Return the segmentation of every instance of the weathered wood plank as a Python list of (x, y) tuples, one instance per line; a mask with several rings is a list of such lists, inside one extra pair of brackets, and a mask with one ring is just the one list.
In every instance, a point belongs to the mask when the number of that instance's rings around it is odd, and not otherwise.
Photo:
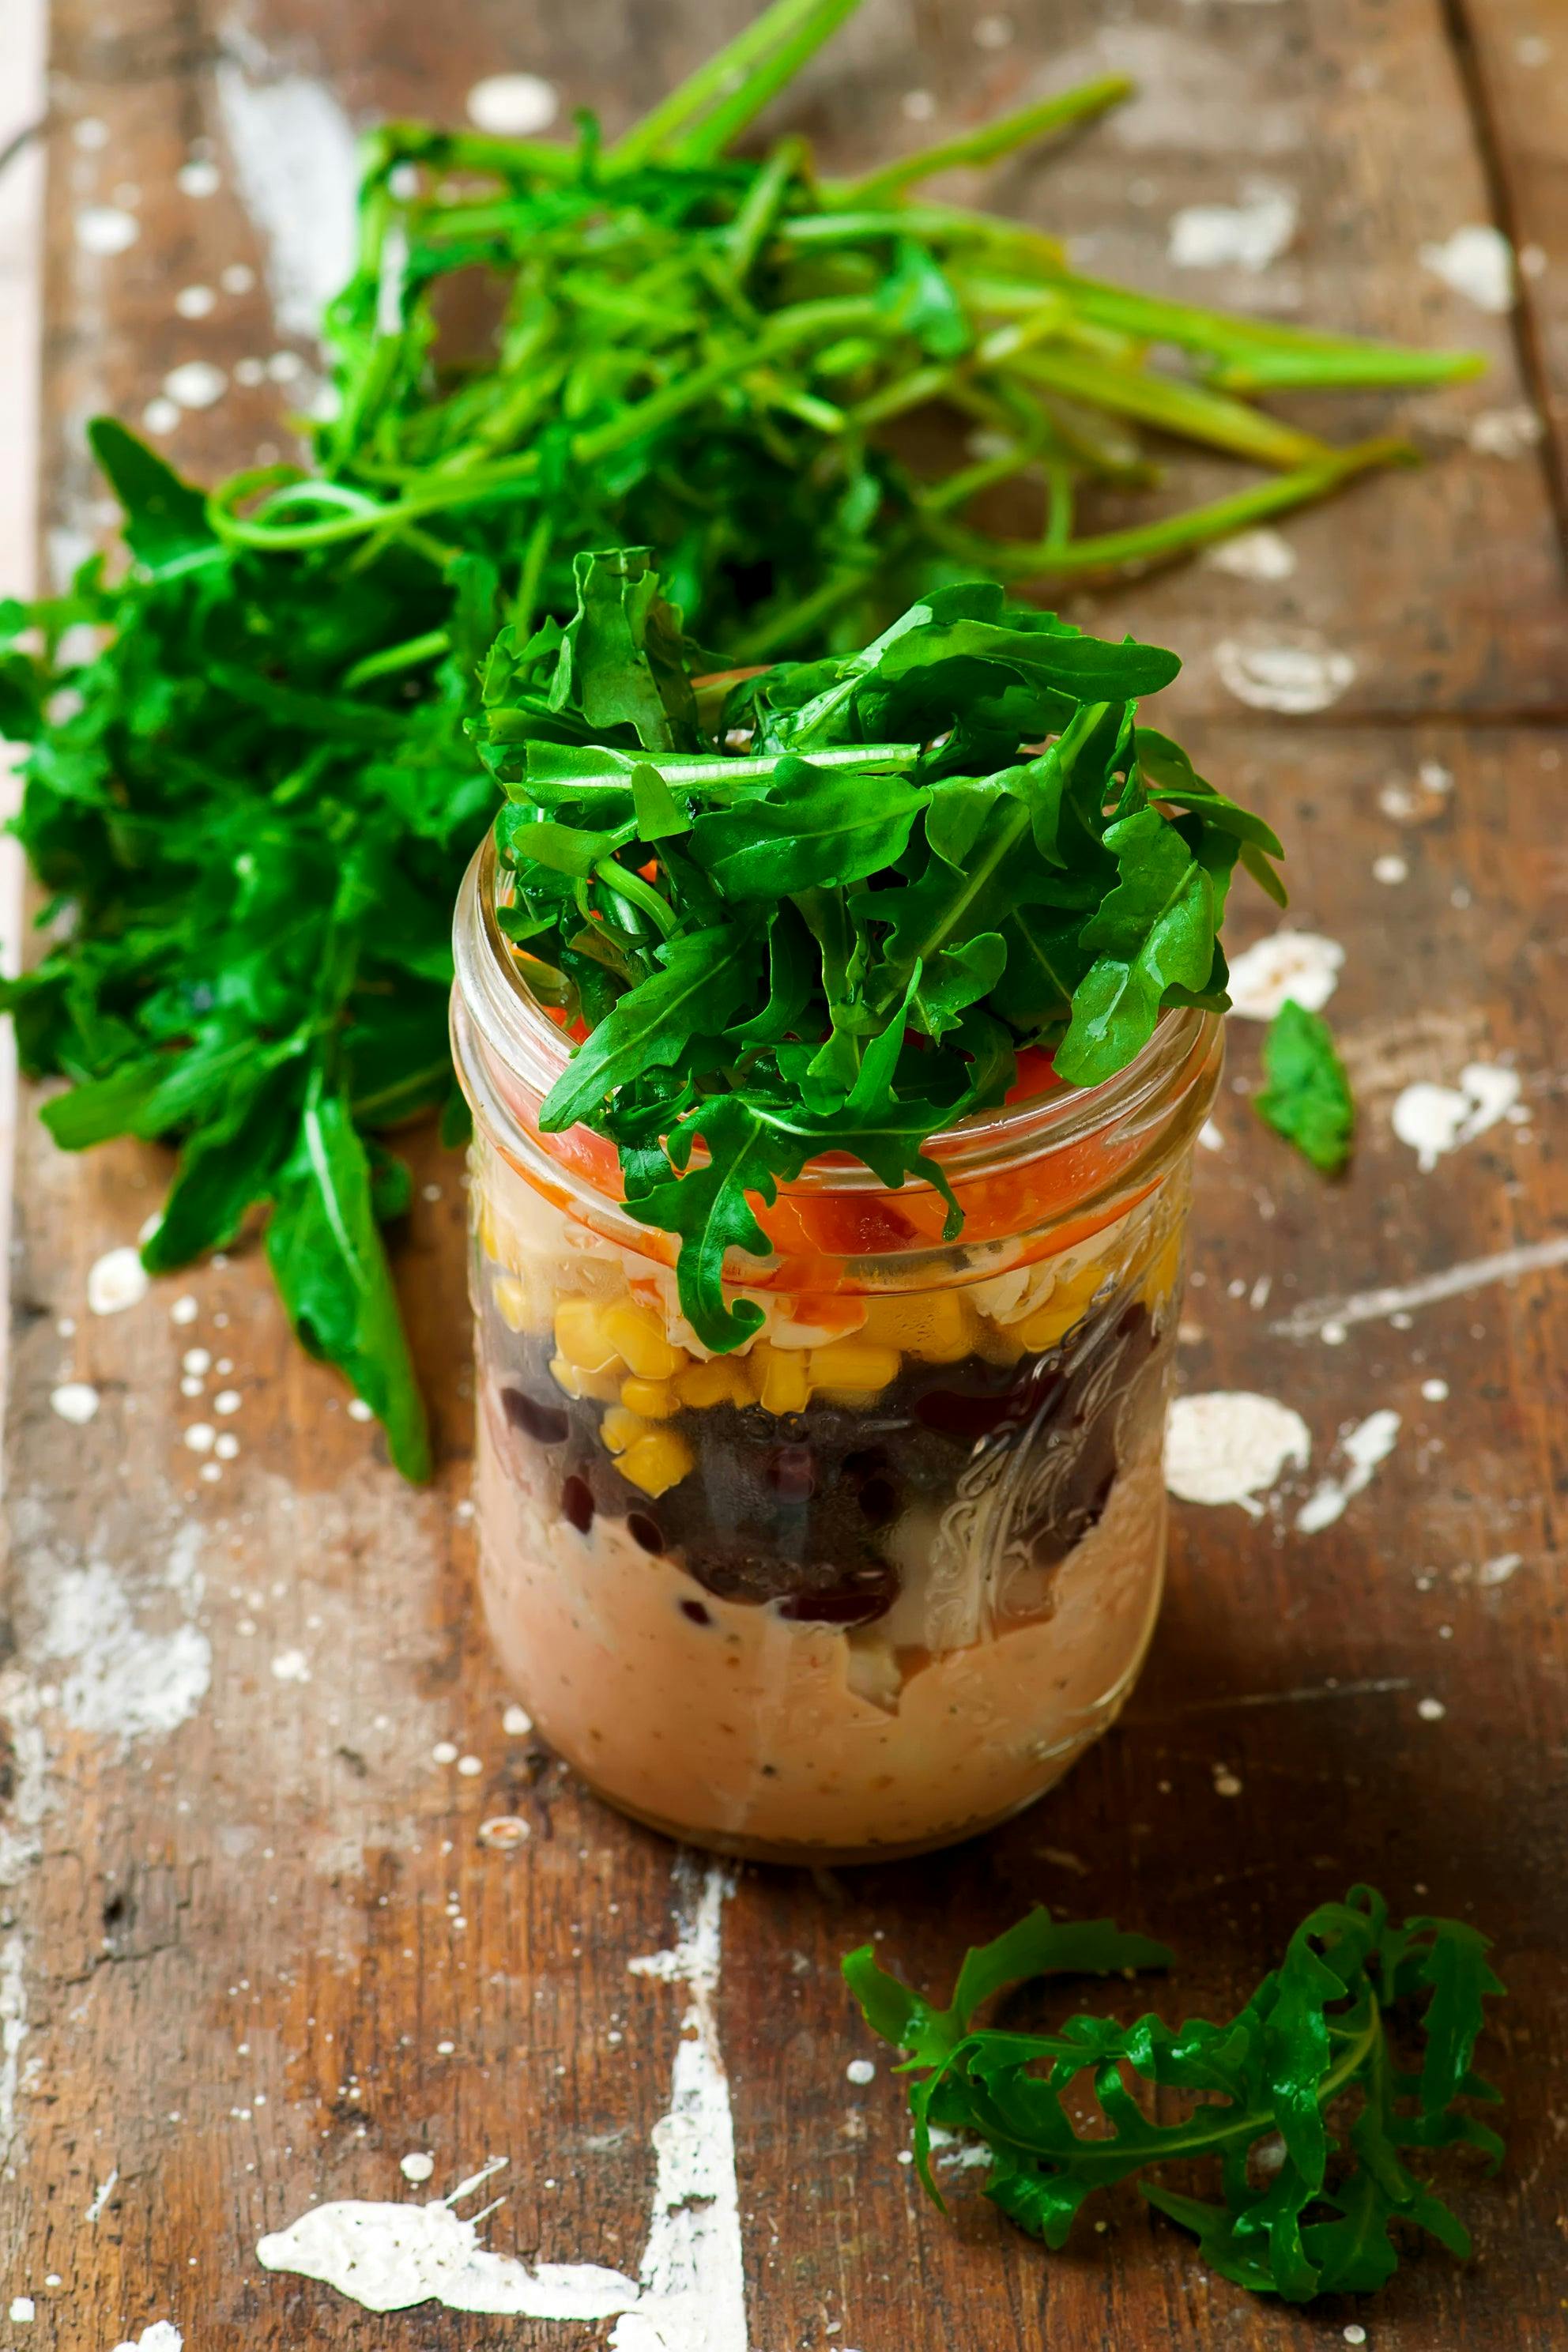
[[(1403, 1416), (1395, 1452), (1334, 1527), (1307, 1537), (1277, 1514), (1178, 1509), (1171, 1596), (1149, 1672), (1124, 1722), (1042, 1809), (956, 1856), (815, 1884), (749, 1870), (724, 1907), (718, 2030), (732, 2101), (751, 2343), (993, 2352), (1038, 2342), (1300, 2347), (1359, 2316), (1387, 2352), (1532, 2352), (1558, 2326), (1561, 2249), (1550, 2095), (1568, 2035), (1559, 1965), (1563, 1867), (1563, 1271), (1541, 1271), (1353, 1328), (1339, 1346), (1274, 1330), (1300, 1304), (1421, 1276), (1568, 1231), (1555, 1003), (1567, 877), (1553, 813), (1565, 738), (1510, 719), (1561, 700), (1562, 603), (1539, 452), (1509, 462), (1471, 453), (1452, 421), (1521, 399), (1506, 335), (1411, 266), (1418, 245), (1486, 215), (1485, 178), (1435, 6), (1198, 11), (1172, 2), (1134, 29), (1087, 7), (982, 48), (967, 10), (873, 5), (803, 106), (831, 154), (858, 157), (915, 133), (892, 110), (911, 88), (935, 94), (938, 127), (1080, 67), (1130, 58), (1165, 98), (1005, 195), (1083, 236), (1088, 266), (1236, 299), (1264, 286), (1167, 268), (1166, 218), (1180, 204), (1238, 201), (1254, 173), (1296, 191), (1301, 313), (1392, 332), (1487, 337), (1495, 378), (1416, 404), (1441, 461), (1289, 528), (1298, 569), (1273, 583), (1189, 569), (1095, 607), (1186, 648), (1211, 772), (1253, 792), (1295, 845), (1296, 919), (1347, 944), (1335, 1015), (1358, 1074), (1364, 1134), (1349, 1183), (1327, 1190), (1227, 1094), (1204, 1164), (1184, 1381), (1277, 1393), (1307, 1416), (1321, 1472), (1341, 1426), (1384, 1406)], [(668, 1945), (680, 1904), (669, 1849), (605, 1813), (502, 1717), (506, 1701), (469, 1604), (468, 1342), (457, 1163), (416, 1138), (417, 1200), (398, 1270), (436, 1409), (440, 1479), (423, 1496), (396, 1486), (332, 1379), (291, 1350), (253, 1247), (102, 1319), (84, 1310), (87, 1269), (156, 1203), (163, 1163), (150, 1150), (64, 1160), (30, 1122), (21, 1142), (11, 1464), (16, 1655), (0, 1687), (16, 1763), (4, 1824), (0, 2018), (15, 1990), (16, 2128), (0, 2200), (6, 2293), (37, 2295), (37, 2344), (90, 2352), (167, 2317), (187, 2342), (435, 2352), (589, 2341), (589, 2333), (437, 2310), (378, 2320), (321, 2285), (263, 2272), (252, 2249), (318, 2199), (433, 2196), (505, 2153), (491, 2244), (532, 2257), (639, 2267), (686, 1993), (626, 1965)], [(1370, 2311), (1266, 2307), (1206, 2277), (1184, 2240), (1125, 2199), (1053, 2259), (962, 2198), (947, 2223), (913, 2189), (895, 2082), (847, 2083), (861, 2039), (835, 1977), (839, 1953), (874, 1931), (917, 1980), (941, 1983), (962, 1947), (1039, 1897), (1166, 1934), (1184, 1956), (1168, 2000), (1206, 2011), (1247, 1991), (1308, 1901), (1365, 1875), (1403, 1906), (1467, 1910), (1498, 1937), (1511, 2016), (1489, 2062), (1510, 2097), (1511, 2158), (1500, 2184), (1449, 2171), (1481, 2254), (1469, 2272), (1426, 2252)], [(231, 36), (147, 0), (90, 9), (58, 11), (49, 460), (56, 523), (78, 534), (96, 521), (76, 441), (92, 406), (139, 411), (174, 365), (276, 352), (258, 290), (184, 320), (171, 294), (268, 255), (234, 195), (214, 62)], [(250, 81), (321, 79), (348, 112), (459, 110), (480, 72), (527, 67), (618, 120), (749, 11), (624, 8), (319, 11), (274, 0), (229, 62)], [(1249, 714), (1218, 678), (1212, 647), (1247, 628), (1311, 628), (1358, 664), (1330, 725)], [(1397, 1087), (1514, 1055), (1528, 1109), (1422, 1176), (1387, 1123)], [(286, 387), (269, 378), (185, 415), (169, 446), (209, 473), (279, 440)], [(111, 261), (82, 253), (70, 215), (134, 183), (140, 240)], [(184, 1719), (115, 1737), (157, 1686), (186, 1694)], [(48, 1406), (66, 1369), (102, 1398), (82, 1430)], [(195, 198), (172, 175), (210, 137), (225, 184)], [(233, 1461), (191, 1452), (181, 1432), (200, 1418), (239, 1436)], [(530, 1825), (510, 1854), (477, 1842), (495, 1813)], [(233, 1366), (180, 1394), (191, 1346)], [(1258, 1031), (1237, 1024), (1232, 1080), (1255, 1074)], [(110, 126), (107, 150), (71, 142), (83, 115)], [(428, 2189), (399, 2175), (407, 2152), (435, 2159)]]

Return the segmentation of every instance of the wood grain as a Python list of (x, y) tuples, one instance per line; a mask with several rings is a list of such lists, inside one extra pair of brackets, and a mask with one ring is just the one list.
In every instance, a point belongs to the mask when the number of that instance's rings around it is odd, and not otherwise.
[[(1565, 1348), (1562, 1272), (1497, 1284), (1325, 1345), (1273, 1330), (1293, 1304), (1419, 1276), (1568, 1231), (1560, 1024), (1563, 946), (1562, 576), (1541, 451), (1505, 462), (1467, 447), (1466, 419), (1529, 398), (1507, 326), (1460, 307), (1413, 257), (1490, 203), (1466, 73), (1436, 0), (1287, 0), (1268, 10), (1152, 4), (1135, 23), (1077, 4), (989, 50), (956, 0), (875, 0), (795, 104), (830, 158), (860, 161), (917, 136), (900, 102), (930, 89), (939, 129), (1105, 62), (1132, 64), (1151, 93), (1047, 173), (1020, 166), (997, 198), (1071, 232), (1087, 267), (1382, 332), (1480, 342), (1495, 363), (1484, 384), (1335, 414), (1345, 433), (1412, 418), (1434, 461), (1289, 526), (1296, 573), (1266, 585), (1190, 567), (1083, 606), (1188, 654), (1180, 700), (1213, 773), (1256, 795), (1291, 841), (1297, 919), (1348, 945), (1334, 1014), (1359, 1076), (1363, 1140), (1348, 1183), (1327, 1190), (1251, 1114), (1258, 1032), (1236, 1024), (1218, 1151), (1204, 1154), (1185, 1385), (1260, 1389), (1297, 1404), (1327, 1465), (1340, 1428), (1384, 1405), (1403, 1416), (1396, 1452), (1337, 1525), (1312, 1538), (1231, 1511), (1177, 1510), (1170, 1599), (1148, 1672), (1123, 1722), (1047, 1803), (998, 1835), (940, 1860), (813, 1881), (749, 1869), (726, 1906), (720, 2031), (732, 2093), (752, 2352), (1000, 2352), (1037, 2344), (1305, 2348), (1361, 2319), (1384, 2352), (1534, 2352), (1563, 2331), (1562, 2154), (1552, 2101), (1563, 2070)], [(439, 2352), (603, 2341), (603, 2334), (422, 2310), (377, 2320), (325, 2287), (261, 2271), (253, 2245), (319, 2199), (439, 2194), (495, 2153), (510, 2158), (492, 2245), (637, 2270), (684, 2002), (626, 1966), (671, 1937), (672, 1851), (605, 1812), (501, 1717), (506, 1701), (470, 1607), (469, 1394), (458, 1166), (422, 1136), (400, 1279), (434, 1405), (441, 1475), (426, 1494), (399, 1486), (335, 1382), (289, 1347), (254, 1248), (163, 1285), (118, 1318), (86, 1313), (87, 1268), (156, 1204), (165, 1166), (151, 1150), (63, 1158), (29, 1120), (20, 1144), (9, 1458), (13, 1549), (0, 2005), (16, 2103), (0, 2194), (0, 2296), (36, 2294), (37, 2352), (100, 2352), (165, 2317), (197, 2346)], [(918, 1982), (942, 1983), (961, 1948), (1039, 1898), (1168, 1936), (1184, 1964), (1160, 2005), (1214, 2013), (1248, 1990), (1308, 1901), (1366, 1877), (1404, 1906), (1472, 1914), (1494, 1937), (1512, 1998), (1489, 2062), (1509, 2095), (1510, 2159), (1500, 2181), (1445, 2168), (1479, 2250), (1469, 2269), (1424, 2252), (1371, 2308), (1276, 2309), (1222, 2285), (1129, 2195), (1052, 2258), (960, 2193), (946, 2221), (913, 2189), (897, 2084), (849, 2084), (845, 2063), (866, 2048), (837, 1983), (837, 1957), (871, 1933)], [(195, 201), (172, 175), (204, 137), (227, 173), (216, 69), (321, 80), (357, 121), (390, 109), (458, 117), (480, 73), (527, 67), (617, 122), (749, 12), (744, 3), (345, 8), (264, 0), (246, 25), (165, 0), (62, 0), (56, 16), (47, 475), (54, 525), (71, 545), (103, 521), (79, 449), (82, 418), (101, 404), (135, 417), (174, 364), (276, 352), (260, 289), (184, 321), (172, 291), (267, 257), (229, 184)], [(90, 1603), (109, 1658), (152, 1639), (210, 1645), (210, 1687), (183, 1724), (122, 1742), (101, 1731), (67, 1655)], [(1355, 659), (1353, 686), (1321, 720), (1292, 724), (1243, 709), (1221, 683), (1212, 647), (1242, 629), (1312, 631)], [(1299, 193), (1298, 244), (1267, 282), (1171, 271), (1165, 225), (1182, 203), (1237, 200), (1256, 177)], [(1511, 1055), (1530, 1109), (1422, 1177), (1388, 1123), (1398, 1086)], [(284, 441), (284, 389), (270, 378), (184, 419), (170, 446), (197, 474)], [(233, 1362), (241, 1454), (210, 1484), (181, 1433), (211, 1402), (180, 1395), (181, 1355), (195, 1343)], [(107, 264), (72, 242), (72, 213), (136, 185), (140, 241)], [(86, 1430), (48, 1407), (67, 1366), (104, 1399)], [(1563, 235), (1562, 182), (1538, 173), (1534, 236)], [(504, 1811), (531, 1824), (515, 1854), (479, 1845), (478, 1823)], [(430, 2189), (408, 2189), (397, 2160), (416, 2148), (437, 2160)], [(81, 116), (110, 125), (107, 150), (72, 143)], [(1271, 928), (1247, 906), (1239, 942)], [(1505, 1583), (1476, 1571), (1517, 1552)]]

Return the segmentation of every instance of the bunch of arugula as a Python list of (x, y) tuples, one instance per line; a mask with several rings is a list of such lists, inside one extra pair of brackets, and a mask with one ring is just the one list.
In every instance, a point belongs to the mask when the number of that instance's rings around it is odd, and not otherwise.
[[(1164, 1969), (1173, 1957), (1164, 1947), (1101, 1921), (1056, 1924), (1043, 1908), (963, 1960), (951, 2006), (938, 2010), (881, 1968), (870, 1945), (847, 1956), (843, 1971), (868, 2024), (905, 2053), (919, 2175), (931, 2198), (943, 2203), (931, 2168), (934, 2131), (974, 2136), (991, 2153), (984, 2193), (1016, 2223), (1057, 2249), (1094, 2190), (1164, 2165), (1218, 2159), (1223, 2202), (1205, 2202), (1147, 2178), (1138, 2187), (1148, 2202), (1196, 2234), (1204, 2259), (1236, 2284), (1301, 2303), (1321, 2293), (1374, 2291), (1398, 2265), (1391, 2224), (1410, 2222), (1465, 2258), (1471, 2243), (1463, 2224), (1405, 2161), (1405, 2152), (1468, 2146), (1500, 2162), (1501, 2138), (1457, 2103), (1499, 2097), (1471, 2069), (1486, 1998), (1504, 1990), (1487, 1962), (1488, 1940), (1466, 1923), (1425, 1916), (1396, 1926), (1377, 1893), (1356, 1885), (1342, 1902), (1319, 1906), (1293, 1933), (1284, 1959), (1228, 2023), (1074, 2016), (1045, 2034), (975, 2025), (981, 2006), (1005, 1987), (1039, 1975)], [(1139, 2085), (1200, 2095), (1183, 2121), (1152, 2122), (1137, 2095)], [(1421, 2006), (1419, 2062), (1403, 2066), (1389, 2038), (1392, 2011)], [(1080, 2132), (1068, 2114), (1076, 2088), (1093, 2091), (1102, 2127)]]
[[(314, 467), (243, 473), (205, 496), (116, 425), (100, 420), (91, 441), (125, 510), (123, 571), (91, 561), (63, 596), (0, 606), (0, 732), (30, 745), (18, 833), (49, 892), (57, 935), (39, 971), (3, 988), (28, 1071), (74, 1082), (48, 1116), (63, 1144), (133, 1132), (177, 1146), (174, 1192), (146, 1261), (164, 1269), (234, 1235), (250, 1206), (273, 1203), (270, 1257), (300, 1337), (342, 1367), (387, 1424), (394, 1459), (420, 1475), (427, 1443), (378, 1228), (407, 1193), (384, 1131), (447, 1097), (447, 916), (463, 865), (493, 805), (461, 734), (478, 657), (498, 626), (573, 613), (573, 555), (585, 543), (653, 542), (694, 628), (731, 661), (862, 643), (897, 610), (956, 575), (1076, 577), (1162, 559), (1315, 496), (1398, 451), (1384, 441), (1336, 449), (1263, 412), (1258, 394), (1451, 379), (1475, 363), (1220, 316), (1077, 278), (1048, 236), (910, 193), (948, 165), (986, 163), (1070, 129), (1126, 94), (1119, 79), (1097, 81), (853, 181), (822, 181), (799, 139), (743, 161), (731, 147), (858, 0), (780, 0), (612, 146), (586, 121), (574, 147), (389, 125), (368, 144), (357, 268), (326, 320), (338, 414), (313, 426)], [(1109, 532), (1079, 531), (1084, 492), (1153, 483), (1144, 429), (1260, 465), (1268, 477), (1226, 498)], [(936, 404), (985, 437), (984, 454), (917, 473), (888, 444), (900, 418)], [(1025, 483), (1043, 503), (1041, 534), (1020, 544), (990, 536), (971, 510), (986, 489)], [(454, 342), (451, 314), (476, 307), (491, 330)]]
[(683, 1311), (707, 1346), (732, 1349), (760, 1327), (760, 1309), (722, 1291), (726, 1250), (769, 1251), (753, 1210), (822, 1152), (851, 1153), (892, 1188), (920, 1177), (942, 1192), (955, 1234), (961, 1212), (928, 1139), (1007, 1096), (1023, 1046), (1045, 1047), (1068, 1084), (1097, 1085), (1133, 1061), (1170, 1006), (1226, 1007), (1226, 965), (1217, 934), (1237, 860), (1282, 904), (1271, 829), (1200, 778), (1177, 745), (1135, 720), (1136, 698), (1170, 682), (1176, 656), (1132, 640), (1106, 644), (981, 582), (934, 590), (863, 650), (695, 689), (690, 648), (642, 550), (581, 557), (572, 622), (500, 635), (484, 670), (480, 748), (509, 798), (496, 836), (512, 887), (501, 918), (537, 992), (587, 1030), (540, 1115), (547, 1131), (585, 1123), (617, 1145), (631, 1214), (682, 1238), (677, 1270)]

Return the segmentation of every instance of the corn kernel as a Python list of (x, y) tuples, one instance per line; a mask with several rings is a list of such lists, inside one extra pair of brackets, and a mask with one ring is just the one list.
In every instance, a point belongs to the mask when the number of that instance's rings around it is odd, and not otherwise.
[(983, 1320), (978, 1326), (975, 1351), (986, 1361), (1003, 1368), (1011, 1368), (1020, 1360), (1025, 1351), (1021, 1341), (1016, 1335), (1016, 1327), (1004, 1326)]
[(607, 1336), (607, 1311), (595, 1301), (579, 1297), (562, 1299), (555, 1311), (554, 1330), (559, 1354), (584, 1372), (620, 1371), (623, 1362), (614, 1341)]
[(975, 1343), (975, 1313), (968, 1299), (957, 1290), (884, 1296), (868, 1302), (863, 1339), (933, 1363), (956, 1362), (973, 1350)]
[(585, 1372), (558, 1355), (551, 1362), (550, 1370), (558, 1386), (572, 1398), (614, 1403), (619, 1391), (619, 1370), (592, 1373)]
[(622, 1475), (653, 1498), (659, 1496), (684, 1478), (693, 1467), (695, 1456), (683, 1437), (672, 1429), (653, 1429), (626, 1450), (617, 1464)]
[(1182, 1230), (1180, 1225), (1169, 1234), (1154, 1258), (1146, 1276), (1143, 1286), (1144, 1296), (1150, 1304), (1156, 1307), (1164, 1302), (1174, 1289), (1181, 1272), (1184, 1237)]
[(601, 1434), (604, 1444), (612, 1454), (621, 1454), (648, 1433), (648, 1425), (636, 1412), (618, 1404), (610, 1408), (601, 1419)]
[(671, 1345), (655, 1317), (630, 1300), (622, 1300), (603, 1312), (603, 1330), (610, 1342), (623, 1358), (635, 1376), (645, 1379), (664, 1380), (673, 1377), (685, 1365), (684, 1352)]
[(812, 1384), (870, 1394), (878, 1393), (897, 1377), (901, 1360), (898, 1349), (858, 1339), (839, 1340), (811, 1351), (810, 1370)]
[(1103, 1266), (1096, 1263), (1082, 1267), (1071, 1279), (1058, 1285), (1044, 1304), (1028, 1317), (1010, 1327), (1015, 1336), (1028, 1352), (1042, 1352), (1057, 1345), (1080, 1319), (1107, 1277)]
[(632, 1377), (623, 1382), (620, 1393), (622, 1405), (648, 1421), (662, 1421), (670, 1418), (679, 1410), (679, 1402), (673, 1382), (657, 1381)]
[(743, 1407), (754, 1402), (754, 1392), (748, 1375), (746, 1360), (730, 1356), (693, 1363), (677, 1376), (674, 1388), (681, 1404), (702, 1411), (728, 1402)]
[(492, 1286), (492, 1294), (497, 1310), (503, 1321), (511, 1331), (518, 1334), (527, 1328), (530, 1321), (528, 1296), (525, 1286), (513, 1276), (501, 1276), (495, 1278)]
[(780, 1351), (761, 1341), (753, 1351), (754, 1376), (758, 1379), (758, 1399), (765, 1410), (778, 1416), (805, 1411), (810, 1398), (811, 1387), (807, 1354), (798, 1350)]

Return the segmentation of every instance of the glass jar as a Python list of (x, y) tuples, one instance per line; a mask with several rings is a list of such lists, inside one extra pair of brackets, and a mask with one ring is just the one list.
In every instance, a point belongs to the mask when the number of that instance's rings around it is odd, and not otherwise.
[(1092, 1091), (1051, 1086), (932, 1142), (966, 1215), (961, 1237), (944, 1243), (942, 1198), (923, 1182), (890, 1191), (858, 1161), (815, 1162), (759, 1216), (774, 1247), (766, 1262), (732, 1252), (728, 1279), (764, 1311), (765, 1328), (738, 1354), (711, 1357), (679, 1311), (672, 1237), (633, 1222), (621, 1207), (615, 1149), (587, 1129), (542, 1134), (537, 1111), (571, 1050), (495, 919), (495, 850), (487, 842), (467, 877), (457, 913), (453, 1034), (458, 1071), (473, 1113), (471, 1282), (478, 1349), (477, 1500), (483, 1599), (500, 1661), (541, 1731), (601, 1796), (667, 1833), (742, 1856), (815, 1863), (907, 1855), (976, 1833), (1034, 1801), (1113, 1720), (1140, 1669), (1159, 1605), (1164, 1561), (1163, 1419), (1181, 1288), (1193, 1147), (1218, 1080), (1222, 1025), (1206, 1013), (1172, 1012), (1134, 1065)]

